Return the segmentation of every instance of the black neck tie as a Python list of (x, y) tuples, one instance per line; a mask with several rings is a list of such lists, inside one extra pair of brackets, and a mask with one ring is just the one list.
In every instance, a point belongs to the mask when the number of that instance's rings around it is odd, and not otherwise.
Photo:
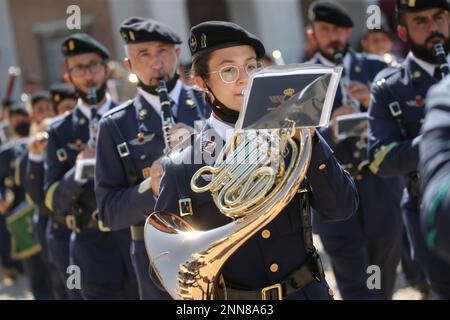
[(440, 81), (442, 78), (442, 72), (440, 68), (438, 67), (436, 67), (434, 72), (433, 77), (438, 81)]

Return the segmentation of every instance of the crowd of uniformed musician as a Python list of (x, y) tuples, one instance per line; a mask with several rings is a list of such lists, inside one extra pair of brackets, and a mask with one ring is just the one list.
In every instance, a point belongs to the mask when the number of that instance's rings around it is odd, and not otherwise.
[[(148, 18), (130, 17), (123, 21), (119, 31), (124, 44), (126, 68), (137, 77), (137, 95), (129, 101), (114, 101), (108, 91), (109, 64), (110, 54), (104, 45), (86, 33), (72, 33), (60, 44), (65, 66), (64, 83), (52, 85), (49, 90), (30, 93), (26, 102), (3, 99), (0, 129), (0, 271), (3, 278), (15, 279), (21, 272), (27, 276), (34, 299), (171, 299), (151, 267), (144, 243), (144, 224), (147, 216), (156, 211), (174, 212), (201, 231), (227, 224), (231, 220), (219, 212), (210, 194), (196, 194), (190, 188), (191, 176), (206, 163), (195, 163), (195, 153), (215, 158), (228, 140), (239, 116), (250, 74), (274, 63), (260, 39), (237, 24), (223, 21), (207, 21), (192, 27), (189, 39), (183, 39), (167, 25)], [(396, 0), (396, 31), (385, 27), (368, 30), (361, 40), (360, 53), (348, 44), (355, 24), (344, 8), (334, 2), (318, 0), (308, 10), (309, 24), (305, 49), (306, 63), (344, 67), (328, 127), (312, 129), (312, 156), (305, 181), (294, 198), (273, 221), (253, 235), (225, 264), (221, 271), (229, 299), (334, 299), (311, 235), (317, 233), (329, 259), (342, 299), (393, 299), (399, 263), (409, 286), (419, 290), (424, 299), (450, 299), (450, 81), (449, 70), (450, 28), (449, 5), (446, 0)], [(368, 130), (360, 137), (340, 138), (337, 133), (337, 120), (341, 115), (368, 113)], [(179, 73), (181, 42), (188, 42), (192, 57), (190, 77)], [(380, 271), (379, 286), (368, 286), (369, 266), (377, 266)], [(400, 42), (410, 50), (403, 56), (393, 51)], [(202, 124), (200, 131), (194, 129), (196, 122)], [(176, 148), (189, 142), (189, 147)]]

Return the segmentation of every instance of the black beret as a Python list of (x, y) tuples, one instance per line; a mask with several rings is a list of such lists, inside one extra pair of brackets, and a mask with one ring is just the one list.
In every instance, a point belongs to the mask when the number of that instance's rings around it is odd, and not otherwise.
[(430, 9), (433, 8), (441, 8), (445, 10), (449, 10), (449, 5), (447, 0), (397, 0), (396, 3), (396, 9), (397, 13), (401, 13), (412, 12)]
[(255, 49), (257, 57), (260, 58), (264, 57), (265, 53), (265, 49), (260, 39), (235, 23), (222, 21), (208, 21), (199, 24), (191, 28), (191, 32), (189, 45), (192, 56), (200, 52), (212, 51), (218, 49), (240, 45), (250, 45)]
[(58, 84), (53, 84), (50, 88), (50, 92), (52, 100), (55, 106), (56, 106), (63, 100), (67, 98), (72, 99), (77, 99), (77, 95), (75, 90), (74, 87), (68, 84), (64, 83), (56, 83)]
[(24, 103), (19, 101), (16, 101), (11, 105), (9, 113), (10, 116), (15, 115), (23, 115), (28, 116), (29, 114), (27, 109)]
[(180, 44), (183, 42), (178, 34), (177, 34), (167, 26), (157, 21), (151, 19), (138, 17), (130, 17), (122, 22), (120, 29), (120, 33), (125, 43), (129, 44), (145, 42), (152, 41), (160, 41), (165, 43), (176, 44)]
[(105, 59), (108, 59), (110, 55), (109, 51), (99, 42), (95, 39), (89, 35), (84, 33), (77, 33), (69, 36), (63, 41), (62, 46), (62, 54), (67, 57), (78, 55), (86, 53), (96, 53)]
[(351, 18), (342, 6), (334, 2), (328, 1), (316, 1), (310, 5), (308, 12), (308, 17), (311, 22), (318, 21), (330, 23), (342, 27), (352, 28), (354, 24)]
[(382, 33), (386, 34), (389, 38), (394, 39), (394, 36), (392, 32), (385, 27), (381, 26), (380, 28), (375, 28), (367, 29), (366, 34), (367, 35), (373, 33)]
[(46, 100), (51, 101), (51, 97), (49, 92), (41, 90), (33, 93), (30, 96), (30, 101), (32, 105), (33, 105), (39, 101), (42, 100)]

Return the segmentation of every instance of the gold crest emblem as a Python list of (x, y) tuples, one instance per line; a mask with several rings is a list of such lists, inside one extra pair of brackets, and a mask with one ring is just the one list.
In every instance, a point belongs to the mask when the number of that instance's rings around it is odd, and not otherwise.
[(133, 31), (129, 31), (129, 36), (132, 41), (135, 41), (135, 36)]
[(73, 51), (75, 48), (75, 44), (73, 40), (70, 40), (68, 44), (69, 50), (69, 51)]
[(60, 100), (61, 99), (59, 94), (55, 94), (54, 99), (55, 102), (59, 102)]
[(201, 46), (202, 50), (204, 47), (205, 49), (207, 45), (206, 42), (206, 34), (202, 33), (201, 36)]
[(283, 93), (286, 96), (292, 97), (290, 96), (294, 95), (295, 91), (293, 88), (288, 88), (284, 90)]
[(192, 34), (190, 40), (189, 44), (192, 51), (196, 51), (197, 45), (197, 40), (194, 35), (195, 34)]

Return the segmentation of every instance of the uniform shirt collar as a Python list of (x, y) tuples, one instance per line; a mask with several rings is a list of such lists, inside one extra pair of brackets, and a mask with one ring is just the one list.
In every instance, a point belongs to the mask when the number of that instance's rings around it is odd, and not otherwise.
[[(97, 113), (101, 116), (110, 109), (112, 101), (112, 100), (109, 94), (106, 94), (105, 98), (105, 102), (100, 106), (97, 106)], [(80, 109), (83, 114), (87, 119), (91, 119), (91, 107), (84, 102), (83, 100), (79, 99), (78, 100), (77, 107)]]
[(216, 131), (224, 142), (227, 143), (232, 134), (234, 130), (234, 127), (229, 124), (222, 121), (214, 117), (213, 113), (211, 113), (211, 114), (207, 121), (207, 125)]
[[(158, 95), (153, 95), (145, 91), (140, 88), (138, 88), (139, 93), (143, 96), (146, 101), (153, 107), (155, 111), (159, 114), (161, 113), (161, 109), (159, 97)], [(173, 100), (175, 104), (172, 108), (173, 114), (177, 116), (177, 111), (179, 98), (181, 93), (182, 85), (182, 81), (178, 80), (174, 88), (169, 93), (169, 98)]]
[[(410, 51), (408, 55), (408, 57), (412, 60), (417, 64), (432, 77), (434, 76), (434, 72), (436, 67), (438, 67), (438, 65), (435, 65), (425, 61), (417, 57)], [(447, 61), (449, 61), (450, 63), (450, 55), (447, 56)]]
[[(330, 67), (336, 66), (336, 63), (331, 61), (325, 57), (319, 52), (317, 53), (316, 54), (316, 59), (318, 59), (320, 63), (326, 66), (332, 66)], [(351, 56), (349, 53), (349, 51), (348, 50), (344, 57), (343, 61), (344, 67), (347, 71), (350, 66), (351, 60)]]

